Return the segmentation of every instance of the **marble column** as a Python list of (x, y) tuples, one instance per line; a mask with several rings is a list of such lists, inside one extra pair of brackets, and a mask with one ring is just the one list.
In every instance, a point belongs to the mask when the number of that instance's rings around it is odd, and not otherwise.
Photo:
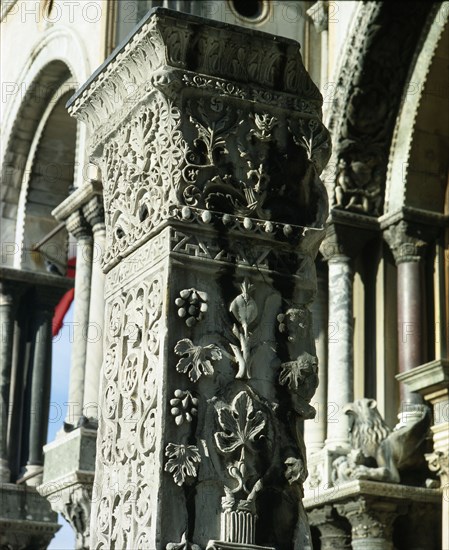
[(68, 231), (77, 238), (77, 250), (75, 284), (73, 333), (68, 405), (66, 423), (73, 426), (77, 425), (83, 413), (83, 405), (85, 382), (85, 372), (89, 315), (89, 310), (91, 287), (92, 261), (93, 248), (91, 228), (81, 211), (75, 211), (68, 219), (66, 223)]
[[(398, 332), (398, 371), (400, 375), (424, 363), (425, 336), (427, 328), (424, 304), (424, 294), (423, 266), (426, 247), (426, 243), (419, 235), (419, 227), (412, 223), (403, 220), (388, 227), (384, 232), (384, 237), (391, 249), (397, 266), (397, 310)], [(414, 419), (417, 405), (419, 410), (423, 402), (422, 398), (418, 393), (412, 392), (405, 384), (400, 383), (401, 406), (399, 416), (400, 425), (409, 419)]]
[(104, 325), (104, 281), (105, 277), (102, 268), (102, 261), (105, 244), (105, 229), (103, 200), (101, 195), (95, 195), (83, 208), (84, 216), (92, 228), (93, 238), (92, 270), (89, 315), (89, 326), (87, 334), (86, 361), (85, 372), (83, 406), (83, 415), (90, 420), (98, 420), (98, 405), (100, 372), (103, 359)]
[[(106, 244), (104, 257), (105, 285), (105, 351), (100, 383), (100, 401), (91, 538), (91, 547), (172, 549), (198, 546), (205, 549), (283, 549), (311, 547), (310, 532), (302, 503), (303, 483), (306, 473), (306, 454), (302, 431), (303, 421), (315, 413), (310, 403), (318, 383), (317, 362), (309, 308), (316, 288), (315, 258), (324, 233), (328, 197), (318, 175), (330, 156), (330, 136), (321, 121), (321, 96), (302, 65), (297, 43), (162, 9), (149, 14), (129, 39), (72, 99), (68, 112), (87, 125), (90, 138), (87, 155), (101, 168), (104, 193)], [(130, 103), (126, 84), (136, 90)]]
[[(52, 348), (52, 323), (54, 304), (38, 299), (34, 308), (31, 324), (31, 328), (33, 335), (33, 348), (31, 377), (29, 451), (28, 460), (23, 477), (28, 486), (37, 486), (42, 482), (43, 460), (43, 447), (46, 443), (50, 400)], [(36, 293), (40, 294), (42, 292), (39, 288)]]
[(313, 320), (316, 354), (318, 359), (319, 379), (319, 384), (312, 403), (316, 410), (316, 415), (314, 419), (306, 420), (304, 426), (304, 438), (308, 455), (310, 455), (322, 449), (326, 438), (327, 426), (327, 394), (328, 390), (327, 383), (328, 357), (327, 353), (328, 337), (328, 294), (327, 265), (323, 262), (317, 265), (317, 294), (311, 307), (311, 311)]
[(327, 407), (328, 411), (326, 448), (331, 449), (349, 449), (349, 420), (343, 411), (344, 406), (348, 403), (353, 401), (353, 280), (354, 274), (351, 259), (346, 255), (338, 253), (328, 256), (329, 300), (328, 371), (327, 385), (328, 389)]
[(10, 480), (9, 453), (8, 454), (7, 436), (8, 416), (10, 405), (10, 385), (12, 361), (13, 342), (14, 330), (14, 311), (15, 307), (14, 300), (14, 289), (12, 285), (5, 281), (0, 281), (0, 370), (0, 477), (0, 482), (7, 484)]

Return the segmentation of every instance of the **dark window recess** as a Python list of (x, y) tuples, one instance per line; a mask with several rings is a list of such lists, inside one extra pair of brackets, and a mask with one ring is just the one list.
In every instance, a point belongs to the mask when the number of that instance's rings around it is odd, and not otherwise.
[(232, 6), (238, 15), (250, 19), (256, 19), (260, 17), (263, 12), (264, 2), (261, 0), (231, 0)]

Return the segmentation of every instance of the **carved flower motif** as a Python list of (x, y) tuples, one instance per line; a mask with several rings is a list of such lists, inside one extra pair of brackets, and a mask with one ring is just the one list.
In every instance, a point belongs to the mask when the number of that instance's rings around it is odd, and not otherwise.
[(311, 375), (316, 376), (317, 368), (317, 358), (305, 352), (297, 358), (297, 360), (283, 363), (281, 366), (281, 371), (279, 375), (279, 383), (282, 385), (288, 385), (289, 389), (296, 391), (300, 388), (301, 385), (305, 383), (307, 377)]
[(222, 359), (222, 353), (219, 347), (213, 344), (205, 346), (195, 346), (190, 339), (181, 339), (176, 345), (174, 350), (176, 354), (181, 356), (185, 355), (187, 357), (182, 357), (176, 365), (176, 369), (181, 373), (187, 373), (191, 381), (196, 382), (202, 375), (209, 376), (213, 374), (214, 370), (211, 362)]
[(192, 396), (191, 392), (176, 389), (174, 393), (174, 398), (170, 399), (171, 413), (175, 418), (175, 422), (178, 426), (183, 424), (184, 420), (190, 423), (197, 414), (198, 399)]
[(252, 401), (248, 394), (242, 390), (233, 400), (230, 406), (223, 405), (218, 411), (218, 419), (221, 427), (224, 431), (215, 433), (215, 439), (217, 446), (222, 453), (231, 453), (240, 448), (250, 448), (251, 444), (255, 441), (257, 435), (262, 431), (265, 426), (265, 420), (261, 411), (254, 412)]
[(172, 473), (175, 483), (180, 486), (184, 483), (187, 477), (196, 477), (197, 473), (198, 464), (201, 460), (201, 458), (197, 447), (193, 445), (178, 444), (170, 443), (166, 446), (165, 454), (169, 459), (165, 466), (165, 471)]
[(186, 532), (184, 532), (179, 543), (168, 543), (166, 546), (166, 550), (201, 550), (201, 547), (188, 541), (186, 536)]

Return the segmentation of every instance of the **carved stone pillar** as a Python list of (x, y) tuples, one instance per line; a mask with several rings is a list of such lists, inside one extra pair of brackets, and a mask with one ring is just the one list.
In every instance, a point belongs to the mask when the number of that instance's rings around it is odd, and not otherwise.
[(308, 517), (311, 525), (317, 527), (320, 533), (321, 550), (348, 550), (351, 546), (350, 542), (351, 536), (349, 530), (343, 519), (337, 515), (332, 505), (327, 505), (321, 508), (316, 508), (308, 513)]
[(0, 482), (7, 483), (10, 481), (10, 472), (7, 439), (7, 433), (10, 391), (11, 370), (12, 360), (14, 325), (14, 288), (12, 284), (4, 281), (0, 281), (0, 416)]
[[(301, 422), (315, 414), (310, 402), (317, 385), (317, 365), (309, 306), (317, 286), (314, 263), (327, 213), (325, 191), (318, 176), (330, 153), (329, 136), (320, 119), (321, 96), (303, 68), (297, 43), (165, 10), (157, 10), (144, 20), (127, 45), (117, 51), (71, 101), (70, 113), (87, 124), (90, 137), (89, 153), (102, 170), (107, 245), (104, 258), (106, 319), (105, 354), (100, 385), (100, 410), (91, 539), (92, 548), (148, 548), (173, 550), (180, 547), (300, 549), (310, 547), (310, 533), (301, 501), (306, 459)], [(136, 94), (128, 95), (130, 82)]]
[(90, 419), (98, 419), (98, 403), (100, 372), (103, 359), (104, 307), (104, 274), (101, 265), (104, 253), (105, 243), (105, 229), (103, 200), (101, 195), (95, 195), (83, 208), (84, 216), (92, 228), (93, 238), (93, 247), (92, 270), (88, 329), (87, 334), (86, 360), (83, 405), (83, 415)]
[[(392, 252), (397, 266), (397, 302), (398, 324), (398, 366), (399, 374), (404, 373), (424, 363), (425, 334), (427, 325), (425, 315), (424, 300), (423, 261), (427, 243), (423, 240), (421, 228), (415, 224), (402, 220), (386, 228), (384, 232), (384, 237)], [(400, 383), (401, 397), (401, 409), (399, 415), (400, 424), (407, 423), (407, 418), (414, 419), (416, 406), (421, 407), (423, 401), (420, 395), (409, 390), (406, 385)]]
[(385, 501), (380, 502), (363, 497), (359, 497), (347, 502), (343, 504), (336, 504), (335, 507), (339, 514), (347, 518), (351, 524), (352, 528), (352, 550), (393, 550), (392, 529), (393, 523), (399, 513), (405, 513), (406, 507), (398, 507), (397, 503)]
[(90, 227), (81, 211), (75, 211), (66, 222), (67, 229), (77, 240), (77, 255), (76, 264), (73, 337), (69, 389), (69, 403), (66, 420), (67, 424), (76, 426), (82, 415), (84, 392), (87, 339), (89, 324), (89, 309), (91, 285), (92, 263), (92, 233)]

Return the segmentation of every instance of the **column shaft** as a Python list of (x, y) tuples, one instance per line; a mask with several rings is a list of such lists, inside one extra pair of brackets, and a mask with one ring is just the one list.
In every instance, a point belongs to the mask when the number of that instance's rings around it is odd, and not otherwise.
[(7, 439), (7, 430), (9, 405), (10, 383), (13, 343), (14, 324), (13, 311), (13, 298), (10, 287), (9, 289), (5, 283), (0, 283), (0, 416), (0, 482), (10, 482), (10, 472), (8, 456)]
[(353, 270), (348, 257), (340, 255), (332, 258), (328, 261), (329, 267), (329, 328), (328, 351), (328, 430), (326, 444), (329, 448), (349, 447), (348, 430), (348, 419), (343, 412), (343, 407), (353, 400)]
[(92, 239), (90, 235), (80, 237), (77, 246), (76, 274), (75, 285), (74, 324), (71, 363), (69, 393), (69, 403), (66, 420), (68, 424), (76, 425), (82, 415), (85, 380), (85, 372), (89, 315), (89, 305), (91, 288), (92, 260)]
[(86, 362), (84, 386), (83, 413), (87, 418), (98, 418), (98, 400), (100, 373), (103, 356), (104, 326), (104, 283), (105, 277), (101, 267), (101, 259), (103, 255), (105, 243), (105, 229), (104, 224), (98, 224), (93, 227), (94, 242), (94, 249), (92, 263), (92, 272), (90, 302), (89, 313), (89, 329), (87, 335)]
[[(27, 473), (34, 473), (35, 469), (28, 466), (35, 466), (39, 467), (43, 466), (43, 447), (46, 442), (50, 399), (52, 346), (51, 337), (52, 310), (40, 309), (38, 305), (36, 309), (36, 314), (33, 320), (34, 344), (31, 380), (30, 434), (29, 458), (27, 468)], [(37, 480), (30, 480), (32, 485), (37, 484)]]
[[(398, 352), (399, 372), (403, 373), (423, 364), (423, 334), (425, 322), (422, 304), (421, 275), (422, 267), (418, 258), (414, 261), (405, 261), (398, 263), (398, 283), (397, 298), (398, 320)], [(405, 384), (400, 384), (401, 400), (406, 403), (422, 403), (421, 397), (416, 393), (410, 391)]]
[(327, 278), (324, 273), (317, 272), (317, 295), (311, 307), (313, 321), (316, 353), (318, 359), (319, 379), (319, 384), (313, 400), (313, 405), (317, 411), (314, 419), (306, 420), (304, 427), (304, 438), (308, 455), (320, 450), (323, 446), (326, 437), (327, 415), (327, 381), (328, 359), (327, 355), (328, 323), (328, 307), (327, 284)]

